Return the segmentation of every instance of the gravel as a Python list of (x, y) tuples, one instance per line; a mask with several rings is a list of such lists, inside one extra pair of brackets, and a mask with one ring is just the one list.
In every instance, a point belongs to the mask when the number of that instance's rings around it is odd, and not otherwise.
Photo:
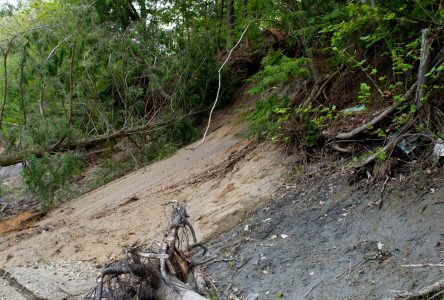
[(37, 298), (50, 299), (83, 299), (85, 295), (92, 291), (95, 284), (95, 279), (97, 271), (94, 265), (88, 262), (76, 261), (61, 261), (57, 262), (42, 262), (32, 266), (12, 267), (4, 268), (8, 275), (17, 281), (19, 286), (12, 284), (11, 280), (2, 279), (0, 283), (0, 299), (26, 299), (16, 295), (26, 295), (30, 290)]

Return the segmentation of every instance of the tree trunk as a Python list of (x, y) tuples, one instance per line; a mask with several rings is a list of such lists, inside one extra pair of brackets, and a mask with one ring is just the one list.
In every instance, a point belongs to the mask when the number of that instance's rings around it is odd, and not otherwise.
[(305, 36), (303, 35), (302, 34), (301, 39), (304, 49), (304, 51), (306, 55), (310, 60), (309, 66), (312, 73), (312, 75), (315, 81), (315, 84), (321, 81), (322, 78), (321, 77), (319, 69), (317, 65), (316, 66), (315, 58), (313, 54), (312, 49), (308, 43)]
[(227, 10), (226, 14), (227, 34), (227, 48), (230, 49), (232, 48), (233, 44), (233, 39), (234, 19), (234, 0), (227, 0)]
[(74, 74), (73, 76), (74, 70), (74, 64), (76, 48), (76, 40), (75, 40), (72, 46), (71, 52), (70, 65), (69, 84), (69, 89), (70, 87), (69, 94), (69, 103), (70, 103), (68, 115), (68, 125), (70, 125), (72, 120), (73, 106), (74, 86)]
[(223, 25), (224, 17), (224, 11), (225, 5), (224, 0), (220, 0), (220, 4), (219, 19), (218, 35), (217, 44), (218, 49), (221, 49), (219, 40), (220, 42), (221, 33)]
[(247, 5), (248, 7), (248, 0), (243, 0), (242, 12), (242, 16), (245, 20), (247, 18), (248, 14)]
[(23, 48), (21, 64), (20, 65), (20, 83), (19, 81), (20, 96), (22, 108), (23, 117), (24, 121), (24, 125), (26, 128), (27, 122), (27, 113), (25, 101), (24, 90), (23, 86), (24, 82), (24, 68), (26, 61), (26, 46), (23, 47)]
[(8, 93), (8, 86), (7, 67), (7, 60), (8, 56), (9, 48), (3, 54), (4, 58), (3, 56), (4, 77), (4, 85), (3, 98), (3, 102), (0, 114), (0, 128), (2, 128), (2, 124), (4, 112), (6, 105)]
[[(44, 103), (43, 104), (44, 98), (44, 94), (45, 86), (43, 73), (41, 73), (40, 76), (40, 81), (41, 79), (40, 86), (39, 105), (39, 111), (43, 119), (45, 118), (45, 114)], [(66, 114), (65, 107), (63, 98), (62, 96), (62, 102), (64, 111)]]
[(422, 99), (424, 96), (424, 87), (426, 80), (425, 76), (427, 71), (429, 52), (430, 54), (430, 47), (429, 42), (427, 38), (428, 29), (422, 29), (421, 31), (422, 35), (421, 40), (420, 63), (418, 71), (418, 83), (415, 100), (417, 109), (418, 111), (422, 109)]

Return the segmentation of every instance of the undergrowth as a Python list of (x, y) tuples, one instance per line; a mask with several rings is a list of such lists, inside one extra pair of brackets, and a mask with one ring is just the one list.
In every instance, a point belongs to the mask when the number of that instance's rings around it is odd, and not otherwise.
[[(444, 17), (436, 1), (427, 1), (421, 5), (411, 5), (393, 4), (402, 14), (384, 7), (351, 2), (331, 10), (327, 5), (316, 10), (308, 8), (301, 12), (295, 12), (291, 19), (294, 26), (289, 25), (287, 43), (281, 50), (271, 50), (262, 61), (262, 69), (249, 80), (255, 84), (249, 93), (257, 96), (256, 102), (245, 118), (250, 122), (250, 135), (297, 147), (309, 151), (313, 148), (325, 148), (339, 142), (343, 153), (350, 153), (349, 157), (363, 162), (369, 159), (384, 162), (392, 155), (400, 155), (404, 161), (427, 160), (433, 145), (444, 132), (442, 95), (444, 86), (443, 77), (444, 63), (437, 64), (441, 58), (439, 52), (442, 42), (442, 27), (437, 26)], [(339, 132), (346, 132), (360, 126), (391, 105), (397, 105), (393, 113), (362, 132), (356, 141), (345, 142), (336, 140), (335, 135)], [(429, 67), (426, 71), (424, 83), (406, 99), (406, 93), (419, 77), (421, 47), (423, 42), (421, 28), (429, 30), (426, 38), (430, 44)], [(416, 138), (412, 150), (408, 152), (398, 145), (412, 136)], [(423, 90), (422, 98), (416, 99), (419, 88)], [(315, 71), (320, 73), (320, 79), (314, 80)], [(433, 22), (420, 22), (422, 18)], [(291, 90), (292, 85), (300, 88)], [(316, 23), (309, 21), (317, 19)]]

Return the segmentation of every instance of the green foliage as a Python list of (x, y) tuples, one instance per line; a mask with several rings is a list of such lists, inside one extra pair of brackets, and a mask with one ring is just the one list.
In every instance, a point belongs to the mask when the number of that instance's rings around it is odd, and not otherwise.
[(38, 158), (34, 155), (30, 155), (27, 159), (27, 164), (23, 171), (23, 179), (28, 189), (29, 189), (35, 192), (39, 195), (41, 202), (41, 206), (43, 210), (48, 210), (54, 203), (56, 199), (55, 193), (58, 191), (61, 192), (66, 191), (70, 184), (80, 173), (83, 163), (81, 159), (78, 156), (70, 154), (56, 154), (51, 156), (47, 153), (45, 153), (42, 158)]
[[(293, 48), (295, 57), (305, 55), (311, 58), (310, 52), (325, 60), (328, 67), (335, 69), (345, 65), (347, 69), (364, 75), (369, 79), (364, 82), (360, 79), (357, 101), (369, 109), (380, 110), (382, 105), (388, 106), (393, 102), (401, 104), (389, 122), (388, 129), (374, 127), (374, 133), (380, 138), (388, 138), (388, 132), (397, 132), (412, 120), (413, 115), (418, 114), (417, 105), (404, 97), (405, 92), (417, 79), (416, 71), (419, 65), (421, 41), (420, 23), (423, 28), (429, 27), (430, 31), (428, 38), (434, 41), (436, 48), (442, 41), (441, 37), (437, 43), (437, 35), (442, 35), (442, 29), (437, 25), (442, 24), (444, 18), (438, 1), (431, 0), (422, 2), (415, 1), (410, 3), (399, 1), (388, 3), (388, 7), (378, 4), (374, 7), (355, 1), (349, 1), (345, 4), (332, 1), (303, 1), (292, 3), (293, 10), (284, 15), (282, 23), (288, 31), (287, 41)], [(310, 73), (304, 73), (310, 60), (286, 57), (281, 50), (272, 50), (262, 61), (263, 69), (250, 79), (257, 84), (249, 92), (255, 95), (261, 95), (261, 103), (255, 107), (250, 117), (254, 129), (273, 140), (286, 141), (293, 141), (295, 135), (300, 145), (311, 147), (319, 144), (320, 134), (324, 127), (339, 118), (344, 121), (351, 116), (336, 112), (336, 105), (342, 106), (340, 95), (330, 95), (326, 93), (318, 97), (317, 102), (305, 107), (292, 108), (301, 104), (300, 96), (283, 103), (276, 102), (281, 97), (286, 97), (282, 87), (297, 79), (303, 81), (308, 79), (306, 86), (310, 86)], [(427, 82), (423, 87), (425, 91), (421, 104), (433, 95), (438, 96), (442, 88), (442, 65), (433, 68), (426, 74)], [(385, 160), (384, 154), (378, 152), (378, 159)], [(437, 53), (437, 49), (431, 49), (432, 53)], [(304, 71), (292, 73), (288, 70)], [(351, 93), (356, 91), (345, 91)]]
[(379, 148), (376, 151), (377, 155), (377, 159), (381, 162), (384, 162), (387, 158), (387, 154), (381, 147), (377, 147)]
[[(137, 161), (121, 166), (121, 171), (105, 176), (104, 182), (140, 166), (171, 155), (177, 148), (197, 138), (193, 117), (186, 121), (178, 121), (184, 116), (193, 114), (197, 120), (202, 119), (215, 99), (218, 85), (217, 71), (221, 63), (217, 55), (224, 32), (217, 34), (211, 29), (220, 23), (218, 7), (198, 1), (186, 2), (163, 1), (157, 4), (147, 1), (77, 1), (46, 1), (32, 0), (17, 10), (2, 10), (0, 17), (0, 59), (7, 49), (8, 89), (3, 121), (1, 125), (0, 138), (9, 152), (30, 149), (42, 149), (64, 142), (78, 141), (146, 125), (155, 129), (155, 124), (178, 120), (176, 124), (155, 130), (149, 141), (139, 140), (139, 155), (134, 155)], [(46, 208), (52, 205), (55, 191), (63, 190), (62, 181), (52, 180), (55, 175), (65, 176), (66, 182), (70, 182), (70, 173), (56, 171), (70, 165), (67, 160), (56, 167), (57, 156), (45, 156), (41, 158), (31, 157), (27, 171), (28, 188), (36, 190), (42, 199), (42, 205)], [(226, 68), (222, 72), (222, 84), (219, 100), (219, 106), (228, 103), (236, 86), (243, 77), (242, 70), (233, 71)], [(0, 101), (4, 93), (3, 74), (3, 64), (0, 64)], [(37, 175), (45, 170), (45, 176), (37, 180)], [(77, 167), (73, 166), (73, 173), (77, 172)]]
[(6, 202), (12, 201), (17, 197), (15, 196), (19, 193), (18, 191), (14, 189), (9, 187), (2, 182), (0, 182), (0, 198)]
[(256, 137), (257, 139), (264, 138), (276, 140), (282, 122), (286, 120), (287, 116), (289, 99), (278, 97), (274, 95), (271, 95), (262, 100), (256, 100), (254, 106), (253, 110), (246, 115), (245, 119), (250, 122), (250, 128), (248, 134)]
[(307, 107), (299, 107), (295, 109), (295, 114), (300, 121), (303, 125), (303, 131), (298, 133), (298, 134), (302, 136), (298, 138), (303, 142), (303, 146), (310, 148), (318, 145), (321, 137), (321, 130), (324, 125), (330, 121), (337, 118), (338, 114), (336, 110), (336, 106), (334, 105), (330, 107), (322, 107), (324, 106), (313, 107), (310, 105)]
[(371, 94), (371, 89), (369, 85), (365, 83), (361, 83), (360, 86), (360, 90), (358, 98), (360, 102), (360, 103), (364, 104), (367, 103)]
[(310, 73), (306, 67), (309, 61), (307, 58), (290, 58), (286, 56), (280, 51), (270, 50), (261, 62), (263, 69), (247, 80), (256, 84), (247, 92), (252, 95), (261, 95), (261, 98), (256, 100), (253, 110), (245, 117), (251, 123), (250, 134), (257, 138), (264, 137), (276, 141), (288, 141), (288, 136), (279, 132), (282, 128), (283, 124), (288, 121), (290, 109), (289, 106), (291, 100), (287, 97), (278, 95), (272, 91), (277, 87), (282, 86), (298, 78), (303, 79), (307, 79)]
[[(227, 44), (226, 10), (220, 1), (166, 1), (120, 0), (116, 1), (70, 0), (32, 0), (18, 8), (4, 7), (0, 9), (0, 56), (7, 59), (8, 82), (3, 81), (3, 67), (0, 63), (0, 94), (2, 98), (6, 82), (8, 87), (0, 138), (8, 151), (49, 147), (61, 141), (78, 141), (142, 125), (156, 129), (148, 141), (143, 139), (144, 134), (134, 136), (140, 156), (135, 154), (136, 166), (166, 157), (182, 145), (196, 138), (193, 122), (205, 117), (215, 98), (218, 85), (217, 73)], [(434, 42), (432, 52), (442, 44), (442, 29), (436, 25), (444, 23), (444, 15), (439, 1), (391, 1), (388, 8), (377, 3), (375, 8), (357, 1), (306, 0), (302, 1), (251, 0), (234, 2), (234, 24), (232, 40), (239, 38), (247, 23), (250, 27), (246, 35), (248, 39), (237, 51), (248, 51), (253, 59), (263, 52), (264, 30), (276, 30), (286, 37), (281, 50), (270, 50), (261, 62), (262, 69), (249, 79), (255, 85), (248, 93), (258, 96), (253, 109), (246, 117), (252, 125), (251, 131), (258, 137), (265, 137), (274, 141), (291, 142), (298, 138), (303, 146), (312, 147), (319, 143), (321, 130), (331, 122), (342, 116), (335, 108), (344, 108), (339, 95), (320, 95), (311, 106), (301, 108), (301, 93), (295, 96), (285, 92), (285, 86), (298, 83), (309, 90), (314, 84), (312, 78), (313, 66), (318, 66), (321, 77), (331, 74), (345, 64), (346, 70), (364, 74), (368, 80), (356, 79), (360, 84), (357, 100), (370, 109), (394, 102), (402, 102), (390, 124), (390, 130), (395, 133), (419, 110), (403, 96), (406, 90), (417, 78), (415, 71), (419, 65), (420, 43), (420, 28), (428, 27)], [(245, 77), (246, 71), (226, 68), (222, 70), (222, 87), (218, 105), (228, 104), (234, 90)], [(442, 65), (434, 67), (427, 73), (423, 103), (439, 93), (443, 86)], [(57, 157), (31, 158), (30, 169), (53, 170)], [(197, 119), (158, 129), (154, 124), (176, 120), (193, 113)], [(37, 184), (45, 197), (59, 189), (54, 186), (44, 191), (43, 183)], [(125, 172), (134, 169), (133, 158), (129, 164), (120, 168)], [(380, 128), (375, 128), (376, 135), (386, 138), (387, 132)], [(71, 177), (67, 172), (61, 172), (63, 176)], [(44, 180), (52, 176), (45, 173)]]
[(263, 58), (261, 63), (264, 68), (249, 79), (249, 81), (256, 83), (254, 87), (248, 91), (253, 95), (258, 95), (265, 92), (270, 88), (282, 85), (296, 78), (308, 79), (310, 72), (306, 67), (309, 62), (309, 59), (303, 57), (299, 58), (290, 58), (286, 56), (280, 51), (276, 51), (270, 50), (266, 57)]

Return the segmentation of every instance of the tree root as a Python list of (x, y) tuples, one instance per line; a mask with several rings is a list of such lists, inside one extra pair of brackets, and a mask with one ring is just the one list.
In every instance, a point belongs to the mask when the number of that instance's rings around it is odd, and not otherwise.
[[(208, 290), (203, 270), (195, 265), (190, 259), (191, 254), (190, 249), (203, 246), (197, 243), (194, 230), (188, 220), (188, 215), (184, 207), (172, 201), (172, 215), (169, 228), (165, 236), (164, 241), (156, 252), (139, 245), (134, 245), (126, 250), (126, 258), (100, 270), (94, 292), (94, 299), (99, 300), (105, 297), (109, 299), (147, 299), (170, 300), (180, 299), (187, 300), (197, 300), (208, 299), (199, 294), (208, 295)], [(193, 245), (187, 247), (183, 250), (178, 249), (179, 233), (180, 228), (188, 230), (192, 239)], [(195, 284), (198, 288), (199, 293), (193, 290), (187, 283), (188, 275), (190, 271), (194, 274)]]

